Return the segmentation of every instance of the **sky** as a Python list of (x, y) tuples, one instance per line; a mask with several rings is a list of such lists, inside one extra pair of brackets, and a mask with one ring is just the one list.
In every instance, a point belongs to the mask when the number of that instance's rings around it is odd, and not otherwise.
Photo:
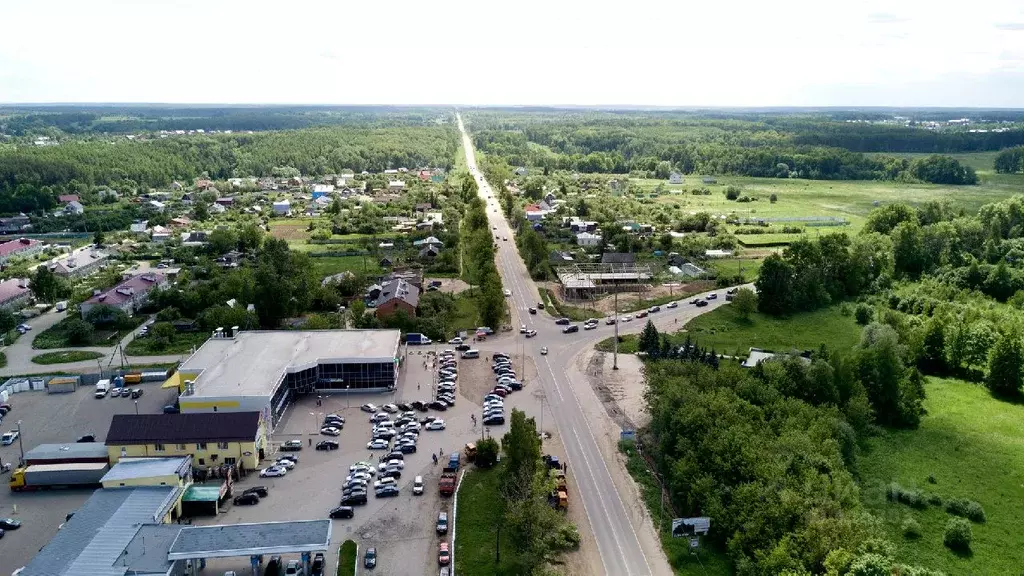
[(1024, 107), (1024, 0), (734, 0), (704, 1), (452, 0), (246, 0), (0, 0), (0, 11), (6, 24), (0, 46), (0, 103), (95, 102), (361, 104), (727, 106), (773, 106)]

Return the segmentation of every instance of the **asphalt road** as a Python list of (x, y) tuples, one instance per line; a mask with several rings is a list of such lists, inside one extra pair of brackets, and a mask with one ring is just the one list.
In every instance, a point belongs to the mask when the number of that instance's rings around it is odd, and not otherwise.
[[(546, 394), (553, 419), (563, 440), (570, 466), (575, 472), (585, 510), (597, 542), (605, 574), (632, 576), (672, 574), (663, 554), (641, 544), (634, 522), (612, 480), (612, 472), (602, 457), (594, 433), (584, 413), (578, 394), (591, 392), (587, 383), (571, 381), (567, 371), (577, 354), (614, 333), (616, 325), (607, 325), (602, 320), (597, 329), (568, 335), (547, 314), (529, 315), (527, 309), (540, 301), (539, 293), (515, 245), (513, 233), (501, 210), (499, 200), (477, 167), (471, 141), (459, 116), (469, 172), (478, 182), (481, 196), (487, 204), (487, 214), (493, 233), (503, 239), (497, 241), (497, 266), (505, 288), (512, 291), (509, 303), (513, 326), (525, 324), (538, 331), (537, 337), (526, 340), (527, 354), (532, 354), (537, 363), (540, 383)], [(700, 309), (683, 301), (674, 309), (665, 309), (649, 317), (660, 330), (678, 329), (689, 319), (725, 304), (724, 291), (719, 291), (720, 297)], [(617, 324), (620, 334), (642, 331), (646, 319)], [(542, 345), (550, 348), (547, 355), (539, 355)], [(648, 552), (659, 555), (649, 559)]]

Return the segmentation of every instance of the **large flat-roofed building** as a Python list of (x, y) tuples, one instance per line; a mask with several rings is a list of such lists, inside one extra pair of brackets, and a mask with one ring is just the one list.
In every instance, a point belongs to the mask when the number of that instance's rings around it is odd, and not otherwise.
[(229, 331), (225, 335), (211, 338), (178, 368), (182, 392), (178, 402), (182, 412), (232, 412), (257, 411), (270, 420), (272, 428), (289, 403), (298, 394), (343, 392), (347, 390), (389, 390), (396, 386), (399, 372), (400, 350), (400, 332), (396, 330), (251, 331)]
[[(193, 467), (206, 469), (226, 465), (237, 465), (252, 470), (257, 468), (266, 451), (266, 425), (260, 413), (252, 411), (222, 414), (206, 413), (174, 414), (116, 414), (112, 418), (105, 442), (110, 462), (120, 464), (121, 459), (154, 458), (166, 459), (170, 457), (190, 456)], [(134, 460), (134, 465), (125, 466), (122, 470), (145, 469), (151, 472), (159, 466), (155, 460)]]

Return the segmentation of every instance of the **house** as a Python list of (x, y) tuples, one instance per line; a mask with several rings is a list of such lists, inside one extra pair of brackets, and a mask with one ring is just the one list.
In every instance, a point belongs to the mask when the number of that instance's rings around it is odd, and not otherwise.
[(543, 202), (551, 206), (555, 205), (557, 199), (553, 192), (547, 192), (543, 198)]
[(420, 180), (423, 181), (430, 181), (431, 177), (431, 172), (428, 170), (420, 170), (417, 175)]
[(569, 222), (570, 230), (575, 233), (584, 232), (593, 232), (597, 229), (598, 223), (595, 221), (582, 221), (575, 218)]
[(226, 212), (227, 208), (221, 204), (216, 203), (209, 205), (208, 210), (209, 214), (222, 214)]
[(385, 169), (383, 173), (386, 175), (391, 175), (398, 174), (398, 170), (396, 169)]
[(109, 290), (95, 294), (80, 305), (81, 314), (83, 319), (87, 317), (90, 310), (101, 305), (109, 306), (123, 311), (130, 316), (147, 303), (151, 292), (155, 288), (162, 288), (168, 285), (167, 277), (161, 273), (147, 273), (131, 277)]
[(85, 276), (92, 273), (105, 265), (109, 258), (108, 254), (91, 246), (87, 246), (74, 250), (69, 254), (58, 257), (44, 264), (56, 275), (68, 278)]
[(192, 231), (190, 232), (183, 232), (180, 234), (182, 246), (187, 246), (198, 247), (207, 244), (208, 240), (208, 231)]
[(58, 202), (61, 204), (67, 204), (73, 202), (80, 202), (80, 197), (77, 195), (72, 194), (68, 195), (58, 195)]
[(147, 220), (138, 220), (133, 222), (130, 226), (130, 232), (138, 236), (144, 235), (148, 237), (149, 232)]
[(312, 207), (317, 210), (322, 210), (327, 208), (331, 205), (332, 201), (331, 197), (325, 196), (321, 196), (313, 201)]
[(423, 216), (425, 221), (439, 227), (443, 226), (443, 213), (439, 211), (433, 212), (426, 212)]
[(635, 254), (631, 253), (603, 253), (601, 260), (601, 264), (608, 264), (631, 265), (635, 264), (636, 260)]
[(151, 241), (158, 243), (162, 243), (165, 242), (171, 238), (171, 230), (165, 227), (157, 225), (152, 228), (151, 233)]
[(265, 177), (258, 180), (258, 186), (261, 191), (268, 191), (277, 189), (277, 185), (273, 179), (274, 178)]
[(383, 257), (378, 263), (379, 266), (383, 268), (389, 268), (393, 266), (393, 264), (392, 260), (386, 257)]
[(707, 276), (707, 271), (691, 263), (685, 263), (678, 267), (680, 271), (680, 275), (690, 278), (699, 278)]
[(418, 240), (413, 242), (413, 246), (418, 248), (423, 247), (432, 246), (437, 248), (441, 248), (445, 245), (440, 240), (433, 236), (426, 237), (428, 238)]
[(383, 283), (379, 294), (374, 304), (376, 317), (381, 318), (388, 317), (400, 310), (412, 318), (416, 315), (420, 294), (420, 290), (416, 287), (402, 279), (395, 279)]
[(19, 278), (0, 281), (0, 309), (13, 310), (20, 308), (28, 302), (31, 297), (31, 291), (29, 287), (29, 280), (24, 278)]
[(634, 223), (625, 224), (622, 228), (622, 230), (629, 233), (641, 235), (648, 235), (653, 233), (655, 229), (652, 225), (646, 224)]
[(213, 182), (208, 179), (196, 179), (194, 182), (194, 186), (196, 189), (203, 190), (213, 187)]
[(577, 233), (576, 239), (579, 246), (586, 247), (592, 247), (599, 246), (602, 241), (602, 235), (585, 232)]
[(382, 288), (381, 284), (373, 284), (368, 287), (365, 294), (365, 298), (368, 304), (372, 306), (380, 295)]
[(259, 412), (231, 412), (225, 411), (170, 414), (117, 414), (112, 417), (105, 441), (111, 463), (117, 463), (121, 458), (191, 456), (193, 467), (206, 468), (235, 463), (250, 470), (257, 470), (266, 448), (266, 429), (264, 419)]
[(330, 195), (334, 193), (335, 189), (334, 185), (324, 184), (314, 184), (311, 191), (312, 199), (315, 200), (318, 198)]
[(524, 209), (527, 220), (533, 222), (541, 220), (551, 211), (549, 206), (545, 203), (541, 203), (539, 204), (529, 204)]
[(418, 253), (418, 258), (421, 260), (425, 260), (429, 261), (435, 259), (440, 253), (439, 249), (433, 246), (428, 246), (421, 249)]
[(322, 286), (326, 286), (331, 283), (340, 283), (354, 278), (355, 276), (353, 272), (347, 271), (343, 271), (343, 272), (325, 277), (322, 281)]
[(273, 210), (274, 214), (279, 215), (286, 215), (290, 213), (290, 202), (287, 200), (281, 200), (273, 203)]
[(395, 193), (403, 191), (405, 189), (405, 185), (404, 181), (398, 180), (389, 181), (388, 187), (388, 191)]
[(188, 206), (192, 205), (197, 197), (191, 193), (186, 193), (182, 195), (180, 200), (184, 205)]
[(340, 188), (348, 186), (352, 181), (355, 175), (351, 174), (343, 174), (335, 177), (335, 185)]
[(180, 182), (174, 181), (170, 186), (170, 188), (174, 191), (179, 191), (183, 190), (183, 186)]
[(424, 277), (422, 268), (405, 268), (394, 270), (378, 280), (382, 283), (400, 279), (414, 286), (422, 292), (423, 288), (423, 281)]
[(669, 184), (683, 184), (683, 175), (678, 172), (673, 171), (669, 176)]
[(116, 200), (120, 198), (120, 194), (113, 190), (107, 189), (103, 189), (105, 190), (100, 190), (96, 195), (102, 200), (109, 198)]
[(702, 180), (703, 184), (708, 185), (710, 185), (717, 184), (717, 180), (714, 177), (706, 176), (702, 178)]
[(4, 264), (14, 258), (26, 257), (41, 252), (45, 244), (37, 240), (25, 238), (17, 238), (19, 239), (10, 240), (0, 243), (0, 265)]
[(725, 258), (732, 257), (735, 252), (728, 250), (713, 249), (705, 250), (705, 257), (710, 258)]
[(149, 200), (148, 205), (155, 211), (161, 213), (165, 210), (166, 205), (162, 202), (155, 200)]
[(80, 202), (76, 201), (71, 201), (64, 205), (63, 213), (66, 214), (81, 215), (84, 211), (84, 206)]
[(242, 187), (243, 183), (243, 179), (241, 178), (229, 178), (228, 181), (229, 185), (233, 188), (238, 188)]
[(416, 204), (414, 208), (415, 212), (420, 213), (424, 213), (432, 209), (432, 204), (428, 202), (426, 203), (420, 203)]
[(520, 166), (515, 169), (514, 174), (517, 176), (527, 176), (528, 174), (528, 170), (526, 167)]
[(225, 207), (229, 207), (233, 206), (234, 202), (234, 197), (218, 197), (215, 201), (215, 203)]
[(557, 264), (561, 263), (574, 262), (574, 257), (569, 252), (556, 250), (551, 253), (549, 258), (551, 262)]
[[(742, 362), (741, 366), (745, 368), (752, 368), (763, 362), (767, 361), (780, 356), (789, 356), (792, 354), (778, 354), (771, 351), (752, 347), (749, 348), (748, 357)], [(811, 364), (811, 359), (804, 355), (796, 355), (804, 364)]]
[(188, 227), (192, 225), (190, 218), (182, 216), (170, 220), (169, 223), (172, 228), (181, 228)]
[(6, 218), (0, 218), (0, 233), (6, 234), (23, 232), (31, 229), (32, 227), (30, 218), (24, 214), (21, 214), (17, 216)]

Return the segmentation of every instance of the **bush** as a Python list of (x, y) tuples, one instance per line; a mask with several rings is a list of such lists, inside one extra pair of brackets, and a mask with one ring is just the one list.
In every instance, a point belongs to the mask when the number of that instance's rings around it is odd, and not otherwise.
[(913, 518), (906, 518), (901, 525), (901, 530), (905, 538), (914, 539), (921, 537), (921, 525)]
[(726, 199), (735, 201), (739, 198), (741, 193), (740, 189), (734, 186), (729, 186), (725, 191)]
[(972, 528), (969, 522), (962, 518), (953, 518), (947, 523), (944, 534), (943, 543), (951, 549), (964, 551), (969, 550), (972, 538)]
[(982, 506), (977, 502), (963, 498), (954, 498), (949, 500), (946, 506), (946, 511), (951, 514), (969, 519), (975, 522), (982, 523), (986, 521), (986, 515)]
[(941, 496), (937, 494), (929, 494), (927, 498), (928, 503), (934, 506), (941, 507), (943, 504), (943, 500)]
[(770, 203), (776, 203), (778, 199), (777, 194), (773, 193), (770, 196)]
[(93, 325), (83, 320), (75, 318), (68, 321), (65, 329), (68, 343), (72, 345), (86, 345), (91, 343), (94, 330)]
[(566, 551), (578, 549), (581, 541), (580, 535), (576, 526), (569, 522), (564, 522), (556, 531), (553, 535), (549, 543), (552, 550), (557, 551)]
[(496, 465), (499, 448), (497, 440), (490, 438), (478, 441), (477, 445), (476, 466), (483, 468), (488, 468)]
[(897, 483), (891, 482), (887, 488), (886, 497), (891, 501), (897, 502), (919, 509), (927, 507), (927, 500), (920, 490), (911, 490), (903, 487)]
[(872, 308), (866, 304), (862, 303), (857, 305), (854, 315), (856, 322), (861, 325), (867, 325), (873, 320), (874, 312)]

